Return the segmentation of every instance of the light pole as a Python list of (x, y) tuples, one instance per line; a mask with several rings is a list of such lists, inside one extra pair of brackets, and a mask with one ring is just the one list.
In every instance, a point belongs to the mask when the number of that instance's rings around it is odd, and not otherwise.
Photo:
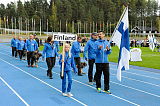
[(41, 35), (41, 18), (40, 20), (40, 37)]

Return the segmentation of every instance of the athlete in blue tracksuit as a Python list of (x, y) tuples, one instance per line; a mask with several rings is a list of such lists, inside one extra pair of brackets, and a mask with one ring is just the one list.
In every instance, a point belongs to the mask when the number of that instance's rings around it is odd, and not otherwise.
[(49, 78), (52, 79), (52, 68), (55, 66), (56, 56), (58, 57), (59, 56), (57, 50), (56, 45), (54, 45), (52, 41), (52, 37), (50, 35), (47, 39), (47, 43), (46, 41), (43, 51), (42, 57), (44, 60), (44, 57), (46, 57), (46, 61), (48, 68), (47, 72), (47, 76), (51, 77)]
[[(54, 41), (54, 44), (56, 48), (57, 52), (61, 51), (60, 50), (59, 43), (59, 41)], [(55, 59), (54, 64), (55, 66), (56, 60), (56, 56)]]
[[(96, 56), (95, 49), (95, 43), (97, 40), (97, 33), (92, 33), (91, 38), (86, 44), (84, 50), (84, 56), (85, 60), (87, 60), (89, 65), (88, 74), (89, 84), (92, 85), (93, 85), (93, 83), (96, 79), (96, 74), (95, 72), (94, 79), (93, 78), (93, 68), (95, 61)], [(87, 53), (88, 51), (88, 55), (87, 57)]]
[(80, 57), (81, 47), (80, 43), (82, 42), (82, 38), (81, 37), (77, 37), (77, 41), (75, 42), (73, 42), (71, 49), (72, 56), (73, 56), (78, 69), (78, 75), (81, 76), (82, 76), (81, 68), (81, 64)]
[(38, 52), (38, 45), (36, 41), (34, 40), (34, 36), (32, 35), (30, 35), (30, 40), (29, 38), (26, 42), (26, 45), (27, 55), (28, 67), (34, 67), (33, 63), (34, 65), (34, 57), (33, 59), (34, 52)]
[(25, 42), (22, 40), (22, 37), (20, 37), (17, 44), (17, 48), (19, 55), (21, 61), (22, 59), (22, 57), (24, 52), (23, 51), (25, 50), (26, 46)]
[(16, 46), (17, 48), (18, 38), (17, 40), (15, 35), (14, 37), (11, 41), (12, 53), (13, 58), (14, 56), (17, 57), (17, 50)]
[[(70, 56), (69, 49), (70, 48), (69, 44), (66, 44), (65, 47), (65, 56), (63, 61), (62, 59), (62, 55), (60, 55), (60, 58), (59, 63), (61, 67), (60, 69), (62, 70), (62, 62), (64, 62), (64, 76), (62, 80), (62, 95), (65, 96), (73, 96), (71, 93), (72, 78), (72, 68), (73, 68), (75, 73), (77, 73), (77, 69), (75, 64), (73, 56)], [(66, 95), (65, 91), (66, 93), (66, 74), (68, 77), (68, 83), (67, 92), (68, 92)]]
[(109, 66), (108, 55), (111, 53), (110, 44), (108, 41), (104, 40), (105, 34), (103, 31), (100, 31), (99, 34), (99, 38), (95, 43), (96, 48), (95, 50), (96, 56), (95, 60), (96, 66), (96, 84), (97, 92), (101, 92), (101, 77), (103, 71), (104, 79), (104, 91), (108, 94), (110, 94), (111, 93), (109, 89)]
[(59, 41), (54, 41), (54, 44), (57, 50), (58, 53), (60, 49), (59, 45)]

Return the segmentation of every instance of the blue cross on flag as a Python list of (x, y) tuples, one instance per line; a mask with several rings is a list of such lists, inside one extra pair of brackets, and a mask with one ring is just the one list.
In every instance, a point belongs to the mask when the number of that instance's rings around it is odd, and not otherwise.
[(119, 48), (120, 49), (119, 54), (118, 65), (117, 74), (117, 78), (120, 82), (121, 80), (121, 70), (128, 70), (129, 68), (130, 51), (129, 33), (129, 27), (128, 12), (128, 7), (126, 7), (123, 14), (122, 15), (122, 20), (121, 18), (116, 29), (115, 30), (113, 34), (113, 37), (111, 39)]

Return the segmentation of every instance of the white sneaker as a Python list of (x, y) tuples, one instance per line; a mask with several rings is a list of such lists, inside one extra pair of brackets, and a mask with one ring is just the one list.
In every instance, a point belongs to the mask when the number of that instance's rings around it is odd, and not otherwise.
[(70, 92), (68, 92), (68, 96), (71, 97), (74, 95)]
[(88, 82), (89, 85), (93, 85), (93, 82)]
[(64, 93), (61, 94), (66, 97), (68, 96), (68, 94)]

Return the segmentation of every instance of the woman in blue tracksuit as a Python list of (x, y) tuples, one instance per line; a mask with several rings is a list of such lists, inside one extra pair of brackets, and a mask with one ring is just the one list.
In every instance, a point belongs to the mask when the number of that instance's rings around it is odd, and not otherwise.
[[(93, 78), (93, 67), (95, 62), (96, 54), (94, 51), (95, 51), (95, 43), (97, 40), (97, 33), (92, 33), (91, 38), (86, 44), (85, 48), (84, 49), (84, 57), (86, 61), (88, 61), (89, 68), (88, 71), (88, 75), (89, 83), (87, 84), (93, 85), (93, 82), (97, 81), (96, 80), (96, 74), (95, 72), (94, 79)], [(86, 55), (88, 52), (88, 56)]]
[[(72, 94), (71, 93), (72, 78), (72, 68), (73, 68), (75, 73), (77, 73), (77, 69), (75, 64), (73, 56), (70, 56), (69, 50), (70, 48), (69, 44), (66, 44), (65, 47), (65, 56), (63, 61), (62, 58), (62, 54), (60, 57), (59, 63), (61, 67), (60, 69), (62, 70), (62, 62), (64, 62), (64, 76), (62, 80), (62, 95), (65, 96), (69, 96), (70, 97), (74, 95)], [(68, 77), (68, 83), (67, 92), (69, 93), (65, 93), (66, 91), (66, 74)]]
[(55, 57), (57, 56), (58, 58), (58, 54), (56, 46), (54, 45), (52, 40), (52, 36), (50, 36), (47, 38), (47, 42), (46, 42), (44, 47), (42, 57), (44, 61), (44, 57), (46, 57), (46, 61), (48, 68), (47, 73), (47, 77), (48, 75), (51, 80), (52, 78), (52, 68), (54, 67), (55, 63)]
[(103, 71), (104, 79), (104, 90), (107, 94), (111, 94), (110, 90), (109, 89), (109, 66), (108, 55), (111, 53), (110, 44), (108, 41), (104, 40), (105, 34), (103, 31), (100, 31), (99, 34), (99, 38), (95, 43), (96, 48), (95, 50), (96, 56), (95, 60), (96, 66), (96, 84), (97, 92), (101, 92), (101, 77)]
[(12, 53), (13, 58), (14, 56), (17, 57), (17, 48), (18, 38), (17, 40), (15, 35), (11, 41)]
[(21, 38), (20, 36), (17, 44), (17, 48), (19, 55), (20, 60), (22, 60), (23, 52), (23, 51), (25, 48), (26, 47), (25, 44), (24, 40), (22, 40), (22, 36)]

